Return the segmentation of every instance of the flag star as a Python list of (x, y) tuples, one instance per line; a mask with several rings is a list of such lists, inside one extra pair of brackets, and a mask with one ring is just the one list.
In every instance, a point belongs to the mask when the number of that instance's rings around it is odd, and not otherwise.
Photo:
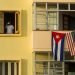
[(59, 35), (56, 35), (57, 40), (59, 37)]

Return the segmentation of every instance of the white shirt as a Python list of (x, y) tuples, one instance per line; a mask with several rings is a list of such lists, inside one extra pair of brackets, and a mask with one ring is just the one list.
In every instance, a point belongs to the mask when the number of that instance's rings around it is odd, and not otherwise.
[(6, 26), (7, 32), (5, 33), (9, 34), (13, 33), (14, 26), (12, 25), (8, 25)]

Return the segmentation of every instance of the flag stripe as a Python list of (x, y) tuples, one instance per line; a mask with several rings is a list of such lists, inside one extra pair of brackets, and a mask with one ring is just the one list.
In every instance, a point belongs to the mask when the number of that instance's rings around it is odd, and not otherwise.
[(55, 47), (55, 60), (57, 60), (57, 54), (58, 48), (58, 44), (56, 44)]
[(52, 51), (54, 52), (52, 52), (54, 57), (52, 58), (56, 59), (54, 58), (55, 56), (55, 42), (54, 37), (52, 41), (54, 42), (52, 42), (53, 44), (52, 49), (53, 47)]
[(61, 42), (63, 42), (61, 44), (61, 48), (60, 57), (60, 61), (64, 60), (63, 59), (63, 54), (64, 42), (64, 37)]
[(57, 54), (58, 52), (57, 56), (58, 60), (57, 58), (58, 62), (60, 60), (60, 56), (61, 48), (61, 41), (59, 41), (58, 45), (59, 43), (58, 47), (58, 51)]

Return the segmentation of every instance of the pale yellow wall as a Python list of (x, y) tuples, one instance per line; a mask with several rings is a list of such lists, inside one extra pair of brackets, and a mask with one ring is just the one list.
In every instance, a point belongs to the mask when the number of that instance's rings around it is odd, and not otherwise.
[(22, 67), (23, 71), (22, 69), (22, 75), (32, 75), (32, 0), (0, 0), (0, 10), (21, 10), (19, 11), (23, 10), (22, 17), (21, 16), (22, 23), (21, 23), (23, 31), (22, 29), (22, 31), (23, 35), (19, 37), (0, 37), (0, 59), (5, 59), (3, 58), (7, 59), (18, 58), (25, 59), (25, 61), (24, 61), (22, 66), (23, 68)]
[[(23, 68), (22, 67), (23, 71), (22, 69), (22, 75), (32, 75), (32, 50), (33, 52), (32, 47), (32, 40), (33, 42), (32, 37), (32, 2), (34, 1), (30, 0), (0, 0), (0, 10), (21, 10), (19, 11), (23, 10), (22, 17), (21, 18), (22, 24), (21, 22), (22, 28), (22, 36), (18, 37), (0, 37), (0, 59), (5, 58), (5, 59), (20, 58), (25, 59), (23, 63)], [(59, 0), (55, 0), (53, 1), (57, 1)], [(24, 67), (26, 69), (23, 69)], [(65, 1), (67, 0), (62, 0)], [(71, 1), (73, 0), (68, 0)], [(53, 0), (49, 0), (51, 1)]]

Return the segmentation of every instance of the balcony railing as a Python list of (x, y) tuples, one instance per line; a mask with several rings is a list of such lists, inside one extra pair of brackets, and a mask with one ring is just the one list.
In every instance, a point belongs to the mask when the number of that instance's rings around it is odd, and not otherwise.
[[(36, 50), (51, 50), (52, 44), (51, 45), (52, 38), (50, 37), (52, 37), (51, 33), (53, 32), (51, 31), (33, 31), (33, 49)], [(67, 43), (65, 38), (64, 46), (64, 50), (68, 50), (68, 48)], [(65, 33), (70, 32), (72, 31), (54, 31), (56, 32)]]

